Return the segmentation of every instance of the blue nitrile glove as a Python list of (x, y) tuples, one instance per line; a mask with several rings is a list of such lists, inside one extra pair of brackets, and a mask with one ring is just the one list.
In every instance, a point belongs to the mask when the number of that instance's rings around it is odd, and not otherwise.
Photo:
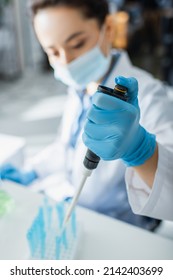
[(86, 146), (97, 155), (101, 157), (104, 160), (110, 160), (121, 159), (129, 166), (137, 166), (142, 164), (153, 155), (156, 147), (156, 143), (155, 136), (146, 131), (139, 123), (140, 115), (140, 111), (137, 98), (138, 92), (138, 81), (134, 78), (127, 78), (120, 76), (115, 78), (115, 82), (120, 85), (125, 86), (128, 90), (128, 97), (129, 95), (128, 103), (119, 99), (102, 93), (97, 91), (93, 96), (91, 109), (89, 110), (86, 123), (84, 129), (83, 140)]
[(0, 167), (0, 171), (1, 179), (4, 180), (8, 180), (13, 181), (15, 182), (26, 186), (33, 182), (37, 177), (37, 175), (33, 170), (31, 171), (24, 171), (17, 168), (12, 165), (7, 163), (8, 164), (5, 164)]

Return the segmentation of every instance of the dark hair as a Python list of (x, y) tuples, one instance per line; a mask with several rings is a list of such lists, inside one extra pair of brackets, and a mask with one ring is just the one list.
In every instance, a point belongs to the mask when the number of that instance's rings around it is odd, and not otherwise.
[(64, 6), (74, 8), (76, 8), (82, 11), (83, 15), (87, 18), (93, 18), (97, 19), (100, 25), (102, 25), (104, 21), (106, 16), (109, 12), (107, 0), (28, 0), (28, 4), (30, 12), (32, 17), (34, 17), (40, 9), (43, 9), (47, 7), (60, 6)]

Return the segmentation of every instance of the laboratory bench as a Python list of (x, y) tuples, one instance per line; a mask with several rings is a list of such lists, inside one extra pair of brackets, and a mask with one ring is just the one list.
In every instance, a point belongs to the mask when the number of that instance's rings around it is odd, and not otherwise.
[[(75, 259), (88, 260), (135, 260), (149, 260), (164, 260), (173, 259), (173, 240), (162, 237), (156, 234), (139, 228), (106, 216), (78, 206), (76, 207), (77, 227), (79, 226), (80, 230), (80, 234), (75, 255)], [(20, 260), (28, 258), (28, 245), (26, 236), (26, 232), (30, 225), (43, 199), (43, 194), (35, 193), (26, 188), (20, 187), (19, 185), (9, 182), (3, 182), (0, 187), (1, 190), (5, 190), (14, 200), (14, 209), (0, 219), (0, 260)]]

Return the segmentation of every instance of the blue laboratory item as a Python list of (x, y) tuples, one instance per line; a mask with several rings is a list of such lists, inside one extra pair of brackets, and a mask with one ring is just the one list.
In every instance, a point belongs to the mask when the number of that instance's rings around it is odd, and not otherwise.
[(65, 215), (65, 212), (64, 203), (60, 203), (56, 205), (57, 215), (58, 213), (59, 226), (62, 227)]
[(43, 205), (45, 211), (46, 210), (47, 210), (49, 204), (48, 199), (48, 198), (49, 197), (45, 196), (43, 201), (44, 203), (44, 207)]
[(58, 236), (56, 238), (56, 258), (57, 260), (60, 259), (61, 247), (62, 242), (62, 238)]
[(71, 224), (73, 236), (76, 237), (77, 233), (76, 224), (76, 215), (75, 211), (73, 211), (71, 217)]
[(45, 255), (46, 251), (45, 253), (46, 247), (46, 233), (43, 231), (42, 230), (41, 237), (41, 245), (40, 243), (41, 247), (41, 259), (44, 259), (45, 257)]
[[(68, 203), (64, 201), (60, 203), (49, 203), (48, 199), (45, 199), (42, 206), (38, 210), (37, 214), (30, 228), (27, 233), (27, 237), (30, 250), (30, 257), (33, 259), (45, 259), (49, 260), (60, 259), (73, 259), (75, 253), (78, 236), (78, 233), (76, 229), (76, 215), (74, 211), (71, 217), (71, 221), (67, 224), (66, 229), (62, 228), (65, 211), (66, 207)], [(50, 220), (51, 222), (51, 228), (50, 225)]]
[(33, 233), (32, 229), (28, 231), (27, 234), (27, 238), (28, 240), (31, 253), (31, 257), (34, 257), (35, 251), (36, 248), (34, 243), (33, 240)]
[(67, 237), (67, 233), (65, 228), (62, 233), (62, 242), (66, 250), (68, 248)]
[(28, 171), (24, 171), (19, 169), (8, 163), (3, 165), (2, 165), (0, 169), (1, 171), (1, 176), (2, 180), (9, 180), (26, 186), (30, 184), (36, 179), (37, 179), (37, 175), (34, 170)]
[(46, 196), (44, 199), (44, 207), (43, 205), (44, 210), (43, 210), (45, 214), (46, 218), (44, 219), (46, 220), (45, 223), (50, 229), (52, 222), (52, 217), (53, 213), (52, 212), (53, 210), (52, 205), (51, 207), (48, 203), (48, 199)]
[(52, 218), (52, 207), (49, 206), (48, 199), (46, 196), (44, 199), (44, 206), (43, 206), (45, 218), (45, 222), (46, 226), (50, 227), (51, 226)]
[(48, 206), (48, 227), (51, 228), (52, 218), (52, 212), (53, 210), (51, 206)]

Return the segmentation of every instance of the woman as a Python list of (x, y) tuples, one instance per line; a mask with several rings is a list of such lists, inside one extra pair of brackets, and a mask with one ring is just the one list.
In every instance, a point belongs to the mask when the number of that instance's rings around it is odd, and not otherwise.
[[(66, 181), (73, 189), (77, 187), (80, 179), (82, 164), (86, 149), (82, 141), (82, 133), (87, 111), (91, 104), (91, 98), (99, 83), (110, 87), (114, 87), (114, 76), (124, 73), (127, 77), (131, 72), (132, 67), (129, 61), (126, 53), (122, 53), (115, 50), (111, 51), (111, 45), (114, 38), (114, 27), (112, 19), (108, 14), (107, 0), (36, 0), (30, 1), (30, 7), (32, 14), (33, 24), (37, 37), (48, 57), (50, 63), (54, 70), (55, 78), (69, 86), (68, 98), (65, 111), (63, 116), (61, 136), (61, 149), (60, 142), (56, 143), (34, 161), (32, 163), (32, 169), (28, 172), (11, 169), (7, 167), (4, 173), (4, 178), (12, 179), (17, 175), (16, 181), (20, 183), (31, 183), (34, 179), (44, 177), (49, 174), (58, 170), (57, 158), (60, 158), (60, 154), (65, 163), (60, 162), (60, 166), (66, 166)], [(83, 190), (79, 199), (79, 204), (83, 206), (130, 223), (153, 231), (158, 224), (157, 220), (133, 214), (130, 208), (127, 197), (125, 179), (125, 174), (126, 166), (122, 161), (107, 162), (101, 161), (98, 167), (87, 182)], [(143, 96), (146, 89), (146, 79), (153, 80), (148, 74), (144, 73), (145, 81), (140, 81)], [(126, 67), (128, 63), (130, 66)]]

